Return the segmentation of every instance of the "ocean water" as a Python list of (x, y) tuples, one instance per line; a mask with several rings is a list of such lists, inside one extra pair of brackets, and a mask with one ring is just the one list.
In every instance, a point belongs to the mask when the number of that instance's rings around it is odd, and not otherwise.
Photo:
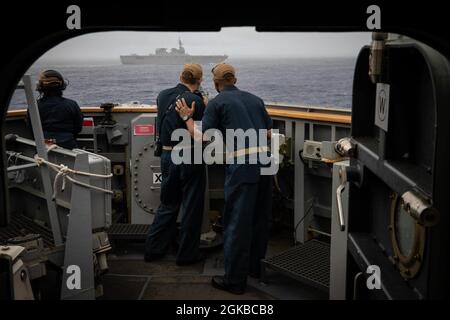
[[(248, 60), (231, 59), (227, 61), (235, 66), (238, 80), (237, 85), (240, 89), (251, 92), (259, 96), (267, 103), (281, 103), (298, 105), (340, 108), (351, 108), (353, 71), (357, 57), (353, 58)], [(80, 106), (95, 106), (106, 102), (121, 103), (126, 103), (134, 101), (145, 104), (155, 104), (156, 98), (160, 90), (177, 85), (181, 66), (141, 65), (121, 65), (119, 61), (108, 62), (64, 63), (52, 64), (47, 62), (32, 66), (27, 72), (35, 82), (40, 71), (47, 69), (57, 69), (70, 82), (63, 96), (76, 100)], [(204, 67), (204, 77), (203, 86), (209, 94), (210, 98), (214, 97), (217, 93), (213, 85), (211, 71), (212, 66), (208, 65)], [(26, 107), (25, 95), (21, 89), (14, 93), (9, 109), (14, 109)]]

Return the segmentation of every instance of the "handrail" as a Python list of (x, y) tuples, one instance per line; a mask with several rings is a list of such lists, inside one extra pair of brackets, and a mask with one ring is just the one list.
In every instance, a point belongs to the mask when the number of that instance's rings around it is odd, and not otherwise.
[[(324, 107), (306, 106), (284, 105), (272, 103), (265, 106), (272, 117), (285, 118), (299, 120), (305, 120), (336, 123), (347, 124), (351, 124), (351, 109), (326, 108)], [(157, 110), (155, 105), (121, 105), (116, 107), (111, 111), (114, 113), (155, 113)], [(103, 113), (103, 109), (97, 106), (86, 106), (81, 108), (83, 113)], [(8, 111), (7, 116), (8, 118), (17, 117), (22, 117), (26, 115), (26, 109), (20, 109), (18, 110), (12, 110)]]

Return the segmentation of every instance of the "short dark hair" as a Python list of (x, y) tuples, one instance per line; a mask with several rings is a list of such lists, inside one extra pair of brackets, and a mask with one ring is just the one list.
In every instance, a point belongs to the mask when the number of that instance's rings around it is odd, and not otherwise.
[(197, 83), (200, 79), (195, 78), (192, 72), (186, 70), (182, 72), (181, 77), (182, 81), (188, 84), (189, 84), (193, 85)]

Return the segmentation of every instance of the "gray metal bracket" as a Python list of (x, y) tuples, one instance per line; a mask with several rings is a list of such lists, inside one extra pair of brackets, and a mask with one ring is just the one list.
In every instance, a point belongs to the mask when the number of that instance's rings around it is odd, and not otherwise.
[[(38, 156), (48, 161), (47, 149), (45, 145), (44, 137), (38, 108), (32, 89), (31, 79), (30, 75), (24, 75), (22, 79), (27, 101), (36, 147)], [(52, 198), (53, 190), (50, 174), (50, 169), (46, 166), (42, 166), (41, 169), (42, 179), (49, 215), (50, 222), (55, 246), (61, 246), (63, 243), (59, 220), (56, 205)]]
[[(95, 299), (94, 267), (93, 256), (92, 222), (91, 211), (91, 189), (74, 184), (72, 186), (71, 204), (66, 241), (63, 272), (63, 278), (61, 292), (61, 299), (86, 300)], [(80, 171), (89, 172), (89, 158), (88, 154), (77, 154), (75, 162), (74, 169)], [(77, 275), (75, 269), (80, 270), (79, 277), (80, 288), (73, 288), (69, 285)], [(77, 176), (77, 180), (84, 183), (89, 184), (90, 177), (84, 176)]]
[(343, 222), (347, 227), (348, 223), (348, 205), (349, 189), (348, 187), (343, 191), (341, 203), (344, 217), (341, 222), (338, 211), (338, 199), (335, 192), (339, 187), (341, 180), (339, 176), (340, 169), (344, 169), (349, 166), (349, 160), (334, 163), (333, 168), (333, 173), (332, 188), (333, 192), (332, 199), (331, 237), (330, 264), (330, 285), (329, 298), (332, 300), (346, 300), (347, 268), (347, 254), (348, 232), (348, 228), (341, 230), (341, 223)]

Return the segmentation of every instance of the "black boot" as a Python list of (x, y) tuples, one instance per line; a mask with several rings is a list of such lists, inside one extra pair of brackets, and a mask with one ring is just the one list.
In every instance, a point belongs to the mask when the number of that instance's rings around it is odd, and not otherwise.
[(217, 289), (229, 292), (238, 295), (246, 293), (244, 287), (240, 286), (234, 286), (226, 283), (225, 278), (222, 276), (214, 276), (211, 282), (213, 287)]

